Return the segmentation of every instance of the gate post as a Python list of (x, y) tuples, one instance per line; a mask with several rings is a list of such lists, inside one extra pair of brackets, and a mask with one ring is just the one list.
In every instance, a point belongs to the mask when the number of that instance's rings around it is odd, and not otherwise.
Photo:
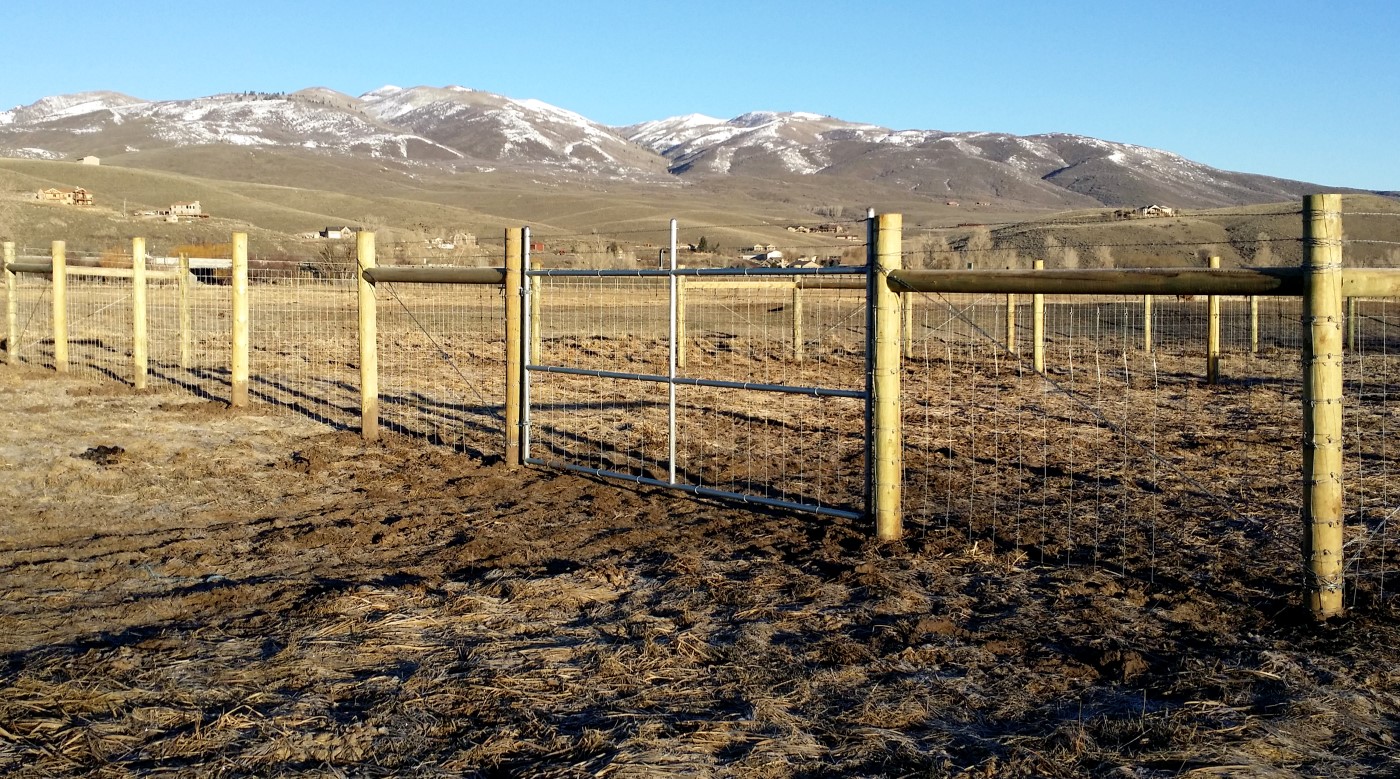
[(377, 334), (377, 301), (375, 283), (366, 273), (377, 265), (375, 232), (362, 231), (357, 234), (357, 264), (356, 268), (360, 358), (361, 397), (360, 402), (362, 439), (373, 442), (377, 440), (379, 423), (378, 409)]
[(522, 366), (523, 349), (522, 304), (523, 228), (505, 228), (505, 286), (504, 290), (505, 322), (506, 375), (504, 404), (505, 444), (505, 463), (510, 466), (521, 465), (520, 424), (521, 420)]
[(3, 249), (4, 278), (6, 289), (6, 339), (7, 365), (14, 365), (18, 363), (19, 348), (18, 341), (18, 285), (16, 275), (10, 267), (15, 261), (15, 246), (13, 242), (3, 242)]
[(902, 214), (882, 214), (875, 219), (873, 245), (868, 264), (869, 298), (867, 305), (872, 308), (874, 328), (871, 362), (872, 417), (871, 446), (873, 453), (873, 488), (869, 498), (870, 510), (875, 520), (877, 539), (883, 541), (899, 540), (903, 533), (901, 507), (902, 467), (902, 426), (900, 396), (901, 374), (901, 295), (890, 287), (889, 271), (902, 269)]
[(55, 372), (66, 373), (69, 368), (69, 350), (67, 320), (67, 300), (66, 241), (58, 240), (51, 243), (51, 280), (54, 356)]
[[(1221, 303), (1219, 295), (1208, 295), (1207, 360), (1206, 380), (1208, 384), (1215, 385), (1220, 382), (1221, 333)], [(1221, 266), (1220, 256), (1210, 256), (1208, 261), (1209, 269), (1218, 270)]]
[(248, 237), (246, 233), (236, 232), (232, 234), (231, 303), (231, 338), (232, 344), (230, 405), (234, 407), (247, 406), (249, 398), (249, 333), (250, 325), (248, 291)]
[(1304, 200), (1304, 273), (1303, 323), (1307, 335), (1303, 343), (1303, 413), (1303, 519), (1302, 549), (1306, 568), (1305, 593), (1308, 608), (1318, 620), (1342, 614), (1344, 581), (1343, 538), (1342, 446), (1343, 436), (1342, 234), (1340, 194), (1311, 195)]

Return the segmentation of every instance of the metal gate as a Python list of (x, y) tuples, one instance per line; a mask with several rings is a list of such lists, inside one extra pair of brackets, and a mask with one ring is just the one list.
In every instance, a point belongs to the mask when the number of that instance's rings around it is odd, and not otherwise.
[(533, 269), (526, 249), (523, 284), (524, 376), (522, 390), (522, 453), (526, 462), (704, 495), (848, 518), (864, 517), (869, 454), (868, 276), (867, 267), (759, 268), (680, 268), (676, 261), (676, 223), (672, 219), (667, 267), (650, 270)]

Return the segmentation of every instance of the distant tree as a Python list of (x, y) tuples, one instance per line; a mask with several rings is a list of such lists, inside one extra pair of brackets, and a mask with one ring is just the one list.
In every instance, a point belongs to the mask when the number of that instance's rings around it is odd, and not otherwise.
[(976, 228), (964, 242), (961, 253), (963, 267), (988, 267), (994, 260), (991, 254), (995, 244), (989, 230), (985, 228)]
[(946, 238), (942, 234), (926, 236), (923, 240), (917, 253), (911, 256), (913, 267), (928, 269), (950, 269), (954, 262), (954, 254), (950, 247)]
[(701, 253), (710, 253), (712, 250), (706, 236), (702, 235), (695, 247), (695, 251)]

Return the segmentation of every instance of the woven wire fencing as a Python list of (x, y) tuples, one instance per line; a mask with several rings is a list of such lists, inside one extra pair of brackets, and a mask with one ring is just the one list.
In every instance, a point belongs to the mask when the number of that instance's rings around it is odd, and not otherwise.
[(17, 333), (15, 354), (20, 363), (49, 368), (54, 368), (52, 281), (50, 277), (36, 274), (22, 273), (15, 275), (15, 306)]
[(504, 431), (505, 357), (502, 289), (493, 285), (445, 285), (389, 282), (376, 285), (379, 337), (378, 363), (380, 428), (486, 459), (500, 455)]
[[(905, 515), (909, 531), (1002, 557), (1007, 564), (1094, 566), (1146, 579), (1206, 583), (1217, 589), (1268, 588), (1281, 591), (1296, 581), (1300, 467), (1297, 353), (1266, 359), (1235, 347), (1222, 362), (1241, 378), (1205, 385), (1205, 302), (1155, 300), (1152, 350), (1146, 349), (1141, 297), (1050, 297), (1045, 300), (1044, 373), (1032, 369), (1031, 295), (1017, 296), (1014, 342), (1007, 343), (1007, 297), (990, 295), (905, 294), (905, 302), (914, 306), (912, 341), (904, 369)], [(1248, 571), (1232, 570), (1242, 558), (1260, 562)]]

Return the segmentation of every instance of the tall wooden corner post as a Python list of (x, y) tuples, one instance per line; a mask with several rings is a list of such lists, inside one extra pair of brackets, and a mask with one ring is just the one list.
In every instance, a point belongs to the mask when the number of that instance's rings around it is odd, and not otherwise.
[(899, 540), (903, 535), (901, 504), (902, 472), (902, 423), (900, 398), (902, 321), (900, 296), (890, 285), (890, 272), (902, 269), (902, 214), (883, 214), (875, 218), (869, 257), (869, 305), (872, 309), (873, 329), (871, 360), (871, 456), (873, 472), (870, 494), (870, 509), (875, 521), (877, 539), (883, 541)]
[(234, 232), (232, 236), (231, 299), (231, 340), (232, 344), (231, 363), (231, 382), (230, 405), (234, 407), (247, 406), (249, 398), (249, 368), (250, 322), (248, 290), (248, 241), (246, 233)]
[(505, 400), (505, 463), (512, 466), (523, 465), (521, 441), (521, 407), (523, 384), (523, 299), (522, 295), (523, 243), (523, 228), (507, 228), (505, 232), (505, 319), (506, 377)]
[(1305, 282), (1303, 306), (1304, 341), (1303, 508), (1304, 522), (1302, 548), (1306, 567), (1305, 590), (1306, 605), (1318, 620), (1342, 614), (1344, 589), (1342, 459), (1343, 425), (1342, 231), (1340, 194), (1312, 195), (1304, 200), (1304, 262)]
[(65, 241), (59, 240), (51, 242), (51, 283), (53, 330), (53, 358), (56, 372), (65, 373), (69, 370), (69, 354), (67, 308), (67, 296), (66, 245)]
[(356, 268), (360, 357), (361, 396), (360, 402), (362, 438), (367, 441), (377, 441), (379, 426), (378, 404), (379, 398), (377, 361), (377, 306), (375, 285), (368, 272), (377, 266), (375, 234), (369, 231), (362, 231), (357, 234), (357, 264)]

